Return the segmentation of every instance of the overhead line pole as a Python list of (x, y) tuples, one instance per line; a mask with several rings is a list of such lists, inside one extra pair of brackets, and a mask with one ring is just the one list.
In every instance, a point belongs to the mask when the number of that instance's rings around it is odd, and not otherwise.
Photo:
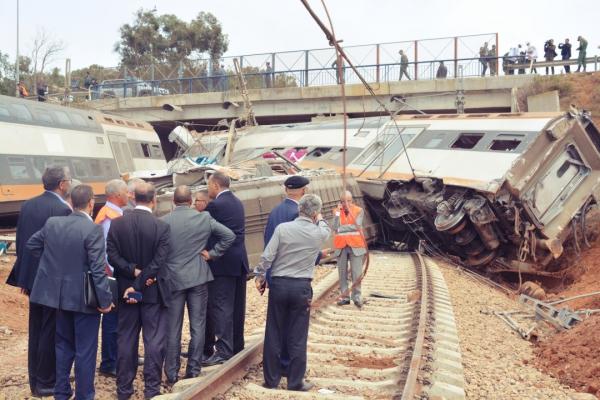
[(17, 0), (16, 3), (17, 7), (16, 14), (16, 54), (15, 77), (15, 96), (19, 98), (19, 92), (18, 85), (20, 81), (20, 77), (19, 54), (19, 0)]

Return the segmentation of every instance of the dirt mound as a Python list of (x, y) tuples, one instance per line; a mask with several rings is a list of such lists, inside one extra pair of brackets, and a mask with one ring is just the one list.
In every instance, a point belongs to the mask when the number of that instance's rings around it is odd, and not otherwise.
[(10, 330), (21, 332), (26, 332), (28, 328), (28, 298), (20, 293), (19, 289), (5, 284), (5, 282), (13, 266), (15, 260), (15, 256), (2, 256), (0, 259), (0, 309), (4, 310), (0, 315), (0, 328), (7, 328)]
[(584, 321), (571, 330), (559, 333), (549, 338), (538, 346), (535, 351), (536, 357), (536, 365), (544, 371), (557, 378), (563, 383), (568, 385), (577, 390), (593, 394), (600, 398), (600, 316), (593, 316)]
[(596, 125), (600, 125), (600, 72), (592, 73), (575, 73), (567, 75), (539, 76), (535, 78), (533, 83), (519, 90), (519, 106), (522, 111), (527, 110), (527, 96), (555, 90), (559, 91), (561, 110), (568, 110), (571, 104), (575, 105), (578, 109), (585, 109), (592, 112), (592, 116)]

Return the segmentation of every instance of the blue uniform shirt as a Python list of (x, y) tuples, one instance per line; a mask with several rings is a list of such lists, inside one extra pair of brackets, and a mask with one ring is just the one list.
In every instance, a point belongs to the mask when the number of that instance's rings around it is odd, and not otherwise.
[[(297, 201), (287, 198), (270, 212), (264, 234), (264, 247), (266, 247), (272, 237), (277, 226), (282, 223), (294, 221), (299, 216), (298, 205)], [(269, 286), (271, 282), (271, 269), (267, 270), (266, 279)], [(319, 253), (315, 262), (315, 265), (319, 264), (322, 255)]]
[(276, 227), (281, 223), (290, 222), (296, 219), (299, 215), (298, 207), (298, 203), (291, 199), (287, 198), (270, 212), (264, 234), (264, 246), (265, 248), (272, 237)]

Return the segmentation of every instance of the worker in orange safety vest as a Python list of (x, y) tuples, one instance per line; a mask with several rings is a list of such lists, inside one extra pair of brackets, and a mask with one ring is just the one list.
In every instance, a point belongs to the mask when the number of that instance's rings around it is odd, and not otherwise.
[(362, 231), (363, 229), (364, 210), (353, 204), (352, 194), (346, 190), (341, 197), (341, 201), (338, 207), (335, 211), (335, 217), (333, 222), (335, 255), (337, 258), (341, 296), (337, 304), (340, 306), (350, 304), (350, 298), (348, 295), (348, 261), (350, 265), (353, 285), (352, 290), (352, 299), (354, 303), (358, 308), (362, 308), (361, 292), (358, 280), (362, 273), (363, 260), (367, 249), (367, 245)]
[[(113, 219), (120, 218), (123, 214), (123, 207), (127, 205), (128, 201), (128, 186), (122, 179), (113, 179), (107, 183), (105, 188), (106, 202), (104, 206), (100, 209), (95, 220), (95, 224), (102, 225), (105, 241)], [(110, 313), (103, 314), (102, 319), (102, 336), (101, 361), (99, 369), (100, 374), (111, 377), (116, 377), (117, 345), (117, 336), (118, 314), (117, 309), (113, 309)], [(106, 274), (112, 277), (114, 269), (106, 262)]]

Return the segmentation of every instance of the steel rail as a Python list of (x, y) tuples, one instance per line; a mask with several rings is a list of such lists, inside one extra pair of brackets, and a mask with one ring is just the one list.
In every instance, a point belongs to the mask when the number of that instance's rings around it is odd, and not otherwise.
[[(229, 390), (235, 381), (239, 380), (248, 373), (248, 368), (260, 362), (264, 343), (264, 334), (263, 337), (242, 351), (225, 363), (219, 368), (205, 376), (200, 382), (179, 393), (174, 393), (176, 400), (203, 400), (212, 398)], [(325, 279), (317, 284), (325, 287), (313, 298), (311, 308), (318, 308), (329, 293), (338, 287), (338, 279), (332, 279), (329, 283), (326, 276)], [(332, 271), (329, 275), (333, 276), (337, 276), (336, 272)]]
[(418, 393), (418, 377), (421, 369), (427, 324), (429, 303), (429, 288), (428, 271), (422, 256), (420, 253), (417, 252), (412, 254), (416, 269), (420, 267), (421, 275), (421, 287), (420, 310), (417, 332), (413, 347), (413, 351), (401, 398), (403, 400), (412, 400)]

